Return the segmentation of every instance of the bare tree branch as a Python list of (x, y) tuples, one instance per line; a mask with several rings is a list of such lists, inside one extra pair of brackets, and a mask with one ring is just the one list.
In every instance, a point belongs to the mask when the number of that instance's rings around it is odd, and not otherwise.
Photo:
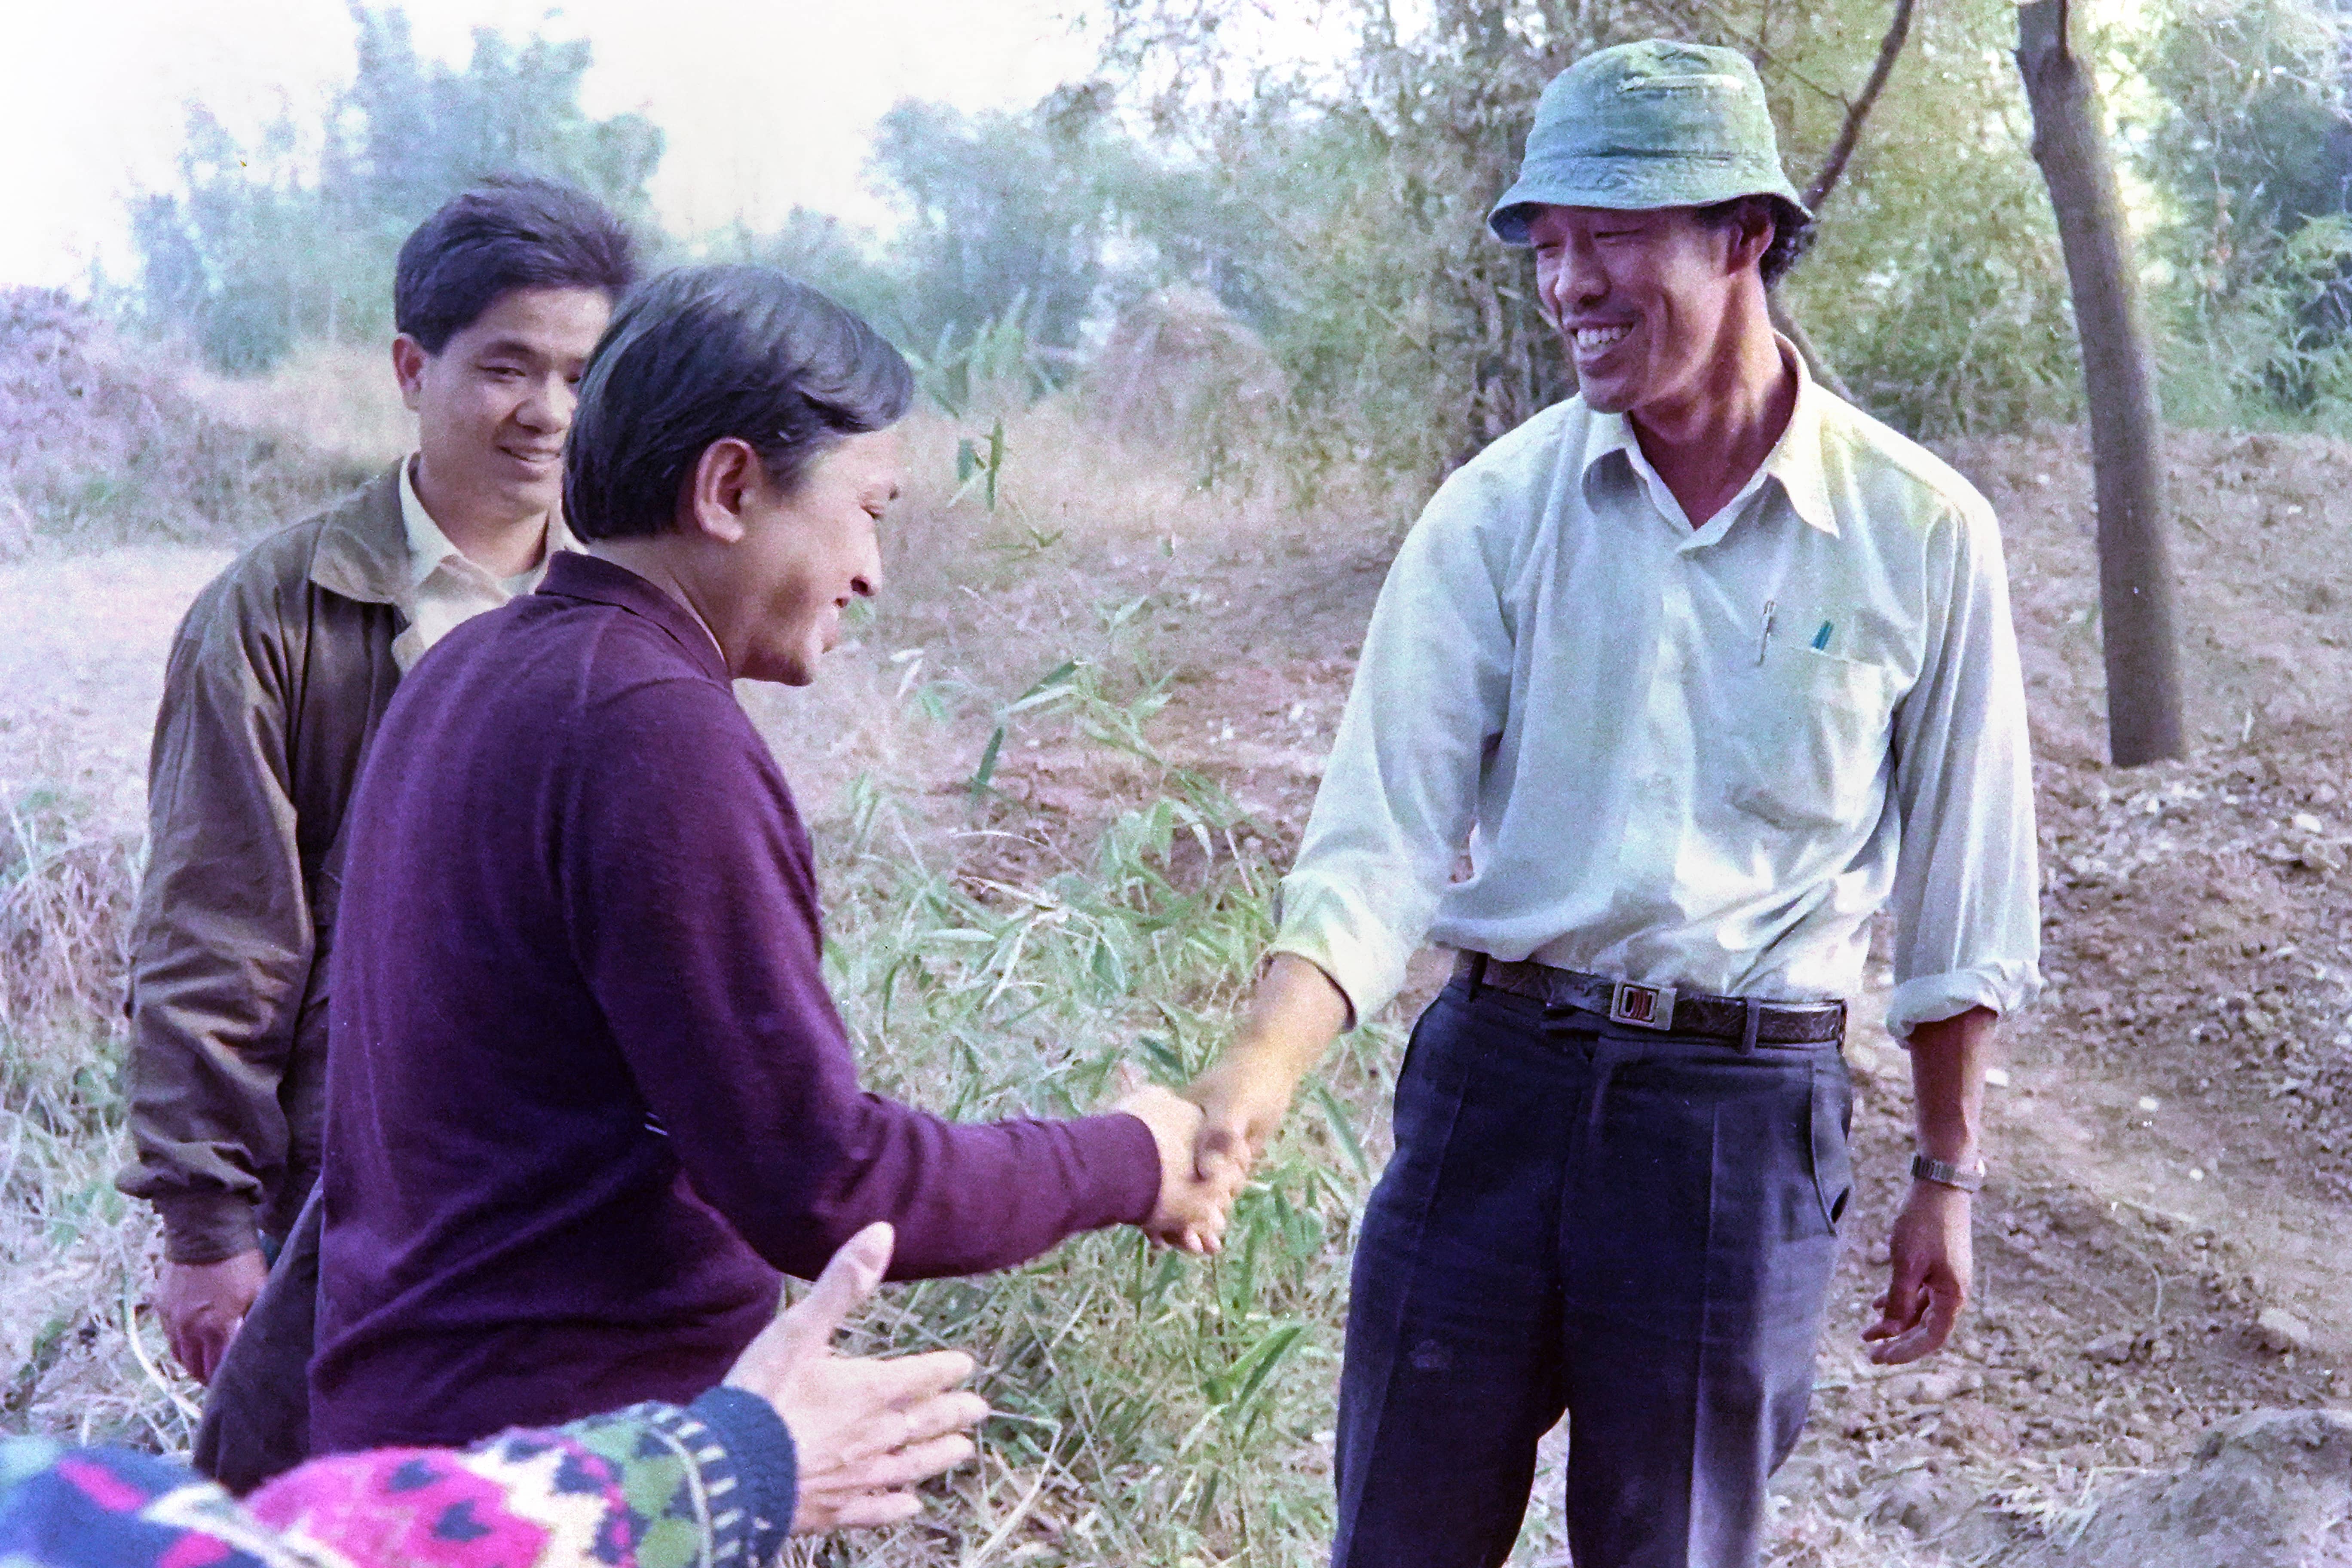
[(1796, 350), (1815, 383), (1848, 403), (1857, 402), (1854, 395), (1820, 352), (1813, 341), (1795, 315), (1778, 287), (1767, 290), (1768, 306), (1773, 326)]
[(1873, 68), (1859, 95), (1850, 101), (1841, 130), (1825, 160), (1804, 194), (1804, 205), (1816, 213), (1837, 184), (1857, 144), (1862, 129), (1883, 89), (1906, 43), (1915, 8), (1915, 0), (1896, 0), (1894, 16), (1881, 44)]

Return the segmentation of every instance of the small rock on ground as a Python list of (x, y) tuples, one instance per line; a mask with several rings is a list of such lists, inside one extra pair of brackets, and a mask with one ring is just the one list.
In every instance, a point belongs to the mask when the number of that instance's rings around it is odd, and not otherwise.
[(2299, 1352), (2309, 1350), (2313, 1331), (2304, 1321), (2293, 1313), (2278, 1307), (2262, 1310), (2256, 1321), (2256, 1333), (2264, 1348), (2277, 1353)]

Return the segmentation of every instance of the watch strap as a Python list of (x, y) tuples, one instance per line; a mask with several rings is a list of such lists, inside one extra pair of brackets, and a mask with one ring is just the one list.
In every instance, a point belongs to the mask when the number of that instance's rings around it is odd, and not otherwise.
[(1931, 1158), (1923, 1153), (1915, 1152), (1910, 1167), (1913, 1177), (1973, 1194), (1982, 1189), (1986, 1178), (1986, 1168), (1981, 1160), (1972, 1167), (1965, 1167)]

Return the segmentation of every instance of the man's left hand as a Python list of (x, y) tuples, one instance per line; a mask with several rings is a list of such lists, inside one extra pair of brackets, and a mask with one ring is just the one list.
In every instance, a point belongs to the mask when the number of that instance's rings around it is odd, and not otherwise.
[(893, 1359), (841, 1356), (831, 1349), (832, 1339), (845, 1319), (870, 1298), (886, 1274), (895, 1243), (892, 1226), (878, 1222), (863, 1228), (836, 1252), (803, 1300), (779, 1315), (743, 1352), (724, 1382), (769, 1401), (791, 1434), (795, 1452), (797, 1489), (792, 1534), (808, 1534), (898, 1522), (916, 1516), (921, 1508), (915, 1486), (971, 1458), (975, 1445), (963, 1434), (989, 1414), (983, 1399), (954, 1388), (975, 1370), (971, 1358), (959, 1352), (938, 1352)]
[(1874, 1364), (1895, 1365), (1917, 1361), (1941, 1349), (1949, 1338), (1972, 1287), (1971, 1197), (1967, 1192), (1933, 1183), (1916, 1180), (1890, 1234), (1889, 1288), (1872, 1303), (1881, 1317), (1862, 1333)]

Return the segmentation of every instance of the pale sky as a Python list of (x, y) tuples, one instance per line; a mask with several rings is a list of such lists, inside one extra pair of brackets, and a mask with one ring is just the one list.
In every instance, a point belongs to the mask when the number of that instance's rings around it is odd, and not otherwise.
[[(462, 63), (477, 26), (523, 36), (545, 17), (550, 37), (587, 37), (595, 51), (583, 98), (593, 115), (637, 110), (665, 128), (669, 142), (652, 190), (667, 227), (685, 234), (721, 226), (739, 214), (764, 227), (799, 204), (871, 224), (885, 216), (862, 174), (873, 121), (902, 97), (944, 100), (967, 109), (1027, 106), (1059, 83), (1089, 74), (1096, 41), (1070, 25), (1084, 0), (405, 0), (420, 52)], [(120, 278), (131, 268), (122, 214), (126, 195), (173, 187), (187, 100), (200, 100), (238, 134), (249, 134), (286, 108), (310, 124), (352, 70), (353, 23), (341, 0), (0, 0), (0, 283), (78, 284), (95, 256)]]

